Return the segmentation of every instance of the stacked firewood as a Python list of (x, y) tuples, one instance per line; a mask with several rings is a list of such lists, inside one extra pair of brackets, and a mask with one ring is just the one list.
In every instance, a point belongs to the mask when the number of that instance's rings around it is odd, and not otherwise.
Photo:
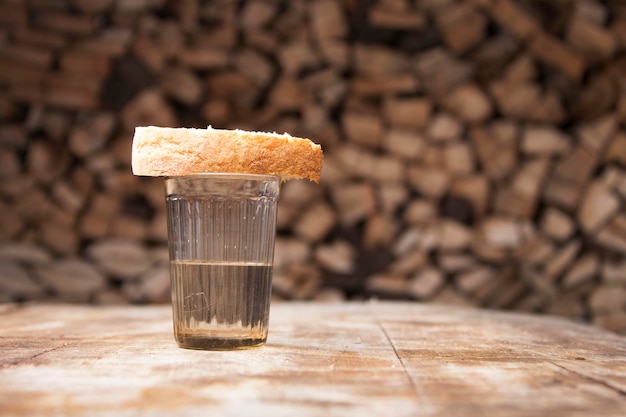
[(273, 291), (276, 298), (341, 300), (373, 297), (454, 303), (568, 316), (626, 333), (626, 9), (624, 1), (570, 0), (183, 0), (0, 0), (0, 301), (50, 299), (83, 302), (160, 302), (168, 300), (167, 237), (162, 179), (134, 177), (129, 168), (132, 129), (138, 125), (234, 128), (286, 132), (322, 143), (326, 156), (321, 185), (296, 180), (281, 189)]

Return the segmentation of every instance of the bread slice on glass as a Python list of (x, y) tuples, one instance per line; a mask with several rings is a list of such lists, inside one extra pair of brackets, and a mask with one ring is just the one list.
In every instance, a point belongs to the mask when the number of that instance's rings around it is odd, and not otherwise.
[(136, 127), (132, 146), (132, 170), (135, 175), (144, 176), (182, 176), (200, 173), (240, 173), (273, 175), (278, 176), (284, 181), (295, 179), (308, 179), (319, 183), (323, 159), (322, 148), (308, 139), (299, 138), (284, 134), (245, 131), (241, 130), (178, 128), (148, 126)]

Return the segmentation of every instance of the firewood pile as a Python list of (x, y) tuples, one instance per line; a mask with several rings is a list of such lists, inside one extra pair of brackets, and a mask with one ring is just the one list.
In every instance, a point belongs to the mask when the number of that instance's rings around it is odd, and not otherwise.
[(134, 177), (130, 170), (130, 148), (133, 128), (138, 125), (235, 128), (287, 132), (322, 143), (326, 157), (321, 185), (300, 181), (287, 182), (281, 190), (273, 295), (283, 299), (362, 299), (372, 297), (453, 303), (561, 315), (591, 322), (614, 331), (626, 333), (626, 6), (623, 1), (567, 0), (211, 0), (0, 0), (0, 301), (49, 300), (102, 303), (167, 302), (169, 287), (163, 180)]

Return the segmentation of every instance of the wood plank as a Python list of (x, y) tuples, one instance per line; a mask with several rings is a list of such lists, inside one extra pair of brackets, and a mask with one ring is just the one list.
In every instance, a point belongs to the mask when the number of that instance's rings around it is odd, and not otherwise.
[(2, 305), (0, 341), (0, 399), (3, 415), (38, 416), (67, 415), (190, 415), (194, 414), (279, 416), (284, 415), (315, 416), (363, 415), (426, 416), (553, 416), (556, 409), (560, 415), (577, 416), (589, 415), (622, 416), (626, 403), (626, 337), (562, 319), (431, 304), (383, 302), (355, 303), (277, 303), (273, 304), (269, 339), (265, 346), (250, 350), (211, 352), (179, 349), (172, 339), (170, 306), (100, 307), (72, 305)]

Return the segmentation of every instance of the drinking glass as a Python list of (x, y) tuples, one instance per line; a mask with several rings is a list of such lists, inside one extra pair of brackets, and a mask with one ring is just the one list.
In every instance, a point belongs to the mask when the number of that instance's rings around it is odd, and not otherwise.
[(234, 349), (260, 345), (267, 340), (277, 208), (280, 180), (278, 176), (219, 173), (208, 173), (165, 178), (174, 334), (179, 347), (194, 349)]

